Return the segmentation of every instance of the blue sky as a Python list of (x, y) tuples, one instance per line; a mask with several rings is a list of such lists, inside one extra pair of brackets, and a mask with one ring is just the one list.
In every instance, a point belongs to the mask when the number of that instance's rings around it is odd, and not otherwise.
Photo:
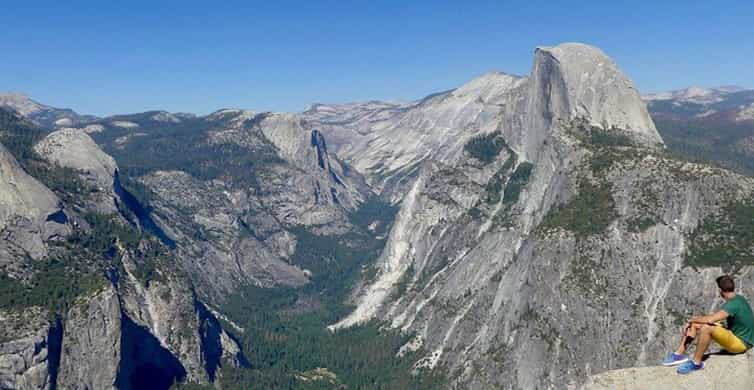
[(205, 113), (224, 107), (239, 107), (257, 110), (300, 111), (313, 102), (342, 102), (375, 99), (412, 100), (433, 92), (453, 88), (491, 69), (526, 75), (530, 70), (534, 46), (577, 40), (601, 47), (645, 92), (696, 85), (711, 86), (730, 83), (754, 88), (754, 1), (626, 1), (624, 6), (611, 1), (548, 2), (528, 1), (245, 1), (200, 2), (186, 1), (69, 2), (44, 1), (3, 3), (0, 30), (0, 91), (21, 91), (44, 103), (99, 115), (159, 109)]

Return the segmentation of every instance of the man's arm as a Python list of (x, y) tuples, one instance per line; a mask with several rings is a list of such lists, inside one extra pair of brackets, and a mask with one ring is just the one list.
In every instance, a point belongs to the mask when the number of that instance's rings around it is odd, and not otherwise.
[(709, 315), (692, 317), (688, 322), (691, 323), (698, 323), (713, 324), (720, 321), (725, 319), (730, 315), (724, 309)]

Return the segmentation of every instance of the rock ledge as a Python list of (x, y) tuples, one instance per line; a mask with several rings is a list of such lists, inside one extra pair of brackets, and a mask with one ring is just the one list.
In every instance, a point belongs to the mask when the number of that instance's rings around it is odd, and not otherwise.
[(754, 383), (754, 351), (751, 350), (744, 355), (721, 355), (713, 354), (705, 362), (705, 366), (703, 370), (687, 375), (680, 375), (675, 372), (676, 367), (666, 367), (660, 366), (622, 369), (604, 372), (590, 377), (581, 390), (596, 390), (609, 389), (613, 390), (644, 389), (704, 389), (751, 390)]

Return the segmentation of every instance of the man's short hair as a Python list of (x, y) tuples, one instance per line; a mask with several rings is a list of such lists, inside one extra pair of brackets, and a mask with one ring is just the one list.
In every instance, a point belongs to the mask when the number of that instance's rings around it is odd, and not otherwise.
[(723, 276), (719, 276), (716, 280), (718, 287), (724, 292), (733, 292), (735, 289), (735, 285), (734, 281), (732, 277), (728, 275), (721, 275)]

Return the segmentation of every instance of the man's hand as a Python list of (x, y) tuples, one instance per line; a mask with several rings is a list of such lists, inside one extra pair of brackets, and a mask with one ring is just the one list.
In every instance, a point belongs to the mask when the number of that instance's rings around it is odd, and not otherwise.
[(690, 331), (691, 332), (693, 324), (691, 322), (687, 322), (684, 327), (682, 333), (685, 336), (689, 336)]
[(721, 321), (727, 318), (729, 314), (723, 310), (721, 310), (713, 314), (702, 316), (695, 316), (689, 319), (688, 321), (690, 324), (697, 323), (713, 325), (717, 322)]

